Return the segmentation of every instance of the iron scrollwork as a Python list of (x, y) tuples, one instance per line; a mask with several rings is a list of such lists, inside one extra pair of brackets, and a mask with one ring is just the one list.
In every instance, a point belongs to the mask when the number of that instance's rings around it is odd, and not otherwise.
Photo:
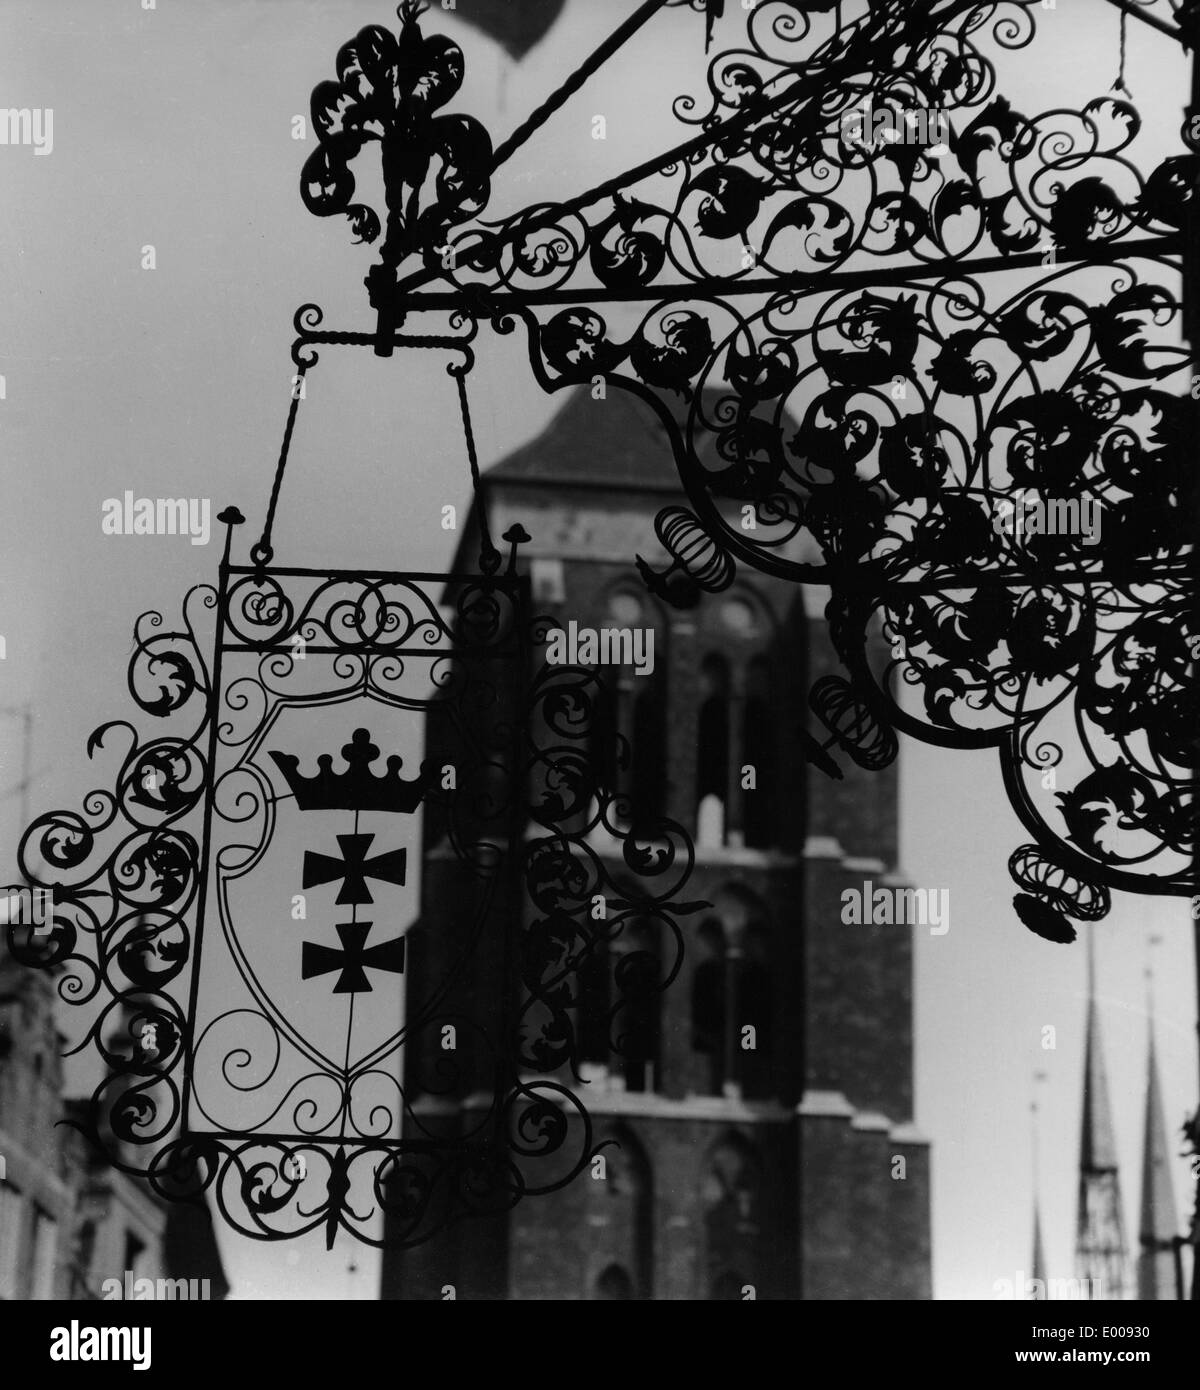
[[(92, 1006), (91, 1024), (73, 1051), (94, 1048), (107, 1071), (79, 1127), (117, 1169), (145, 1177), (164, 1199), (213, 1202), (233, 1229), (260, 1240), (286, 1239), (316, 1230), (392, 1247), (424, 1243), (448, 1223), (560, 1187), (583, 1170), (596, 1148), (578, 1082), (579, 969), (589, 956), (620, 935), (629, 912), (651, 917), (678, 942), (676, 895), (692, 869), (692, 848), (681, 826), (624, 821), (588, 758), (598, 702), (592, 673), (533, 665), (526, 583), (515, 571), (516, 537), (507, 571), (479, 577), (318, 571), (230, 564), (230, 541), (241, 514), (230, 508), (220, 583), (191, 591), (178, 630), (153, 612), (139, 620), (128, 685), (144, 714), (191, 723), (191, 733), (144, 739), (125, 721), (103, 725), (88, 743), (93, 757), (125, 743), (113, 793), (90, 792), (80, 813), (48, 812), (28, 827), (18, 851), (24, 881), (53, 895), (53, 917), (43, 926), (9, 921), (8, 948), (21, 964), (54, 970), (64, 1003)], [(453, 968), (441, 975), (425, 967), (406, 991), (411, 940), (430, 962), (413, 883), (422, 852), (411, 832), (420, 807), (466, 888)], [(453, 1001), (478, 960), (509, 962), (510, 979), (492, 982), (499, 1006), (464, 1011)], [(424, 1103), (472, 1091), (470, 1126), (451, 1136), (431, 1124)], [(665, 988), (679, 965), (658, 972), (624, 962), (616, 973), (617, 999)], [(419, 757), (426, 721), (434, 748), (453, 730), (453, 762)], [(587, 929), (595, 893), (608, 892), (613, 910), (602, 932)], [(605, 855), (593, 848), (598, 824), (608, 825)], [(621, 862), (619, 890), (608, 866), (609, 852)]]
[[(673, 103), (685, 137), (671, 149), (600, 187), (490, 222), (485, 214), (496, 161), (482, 132), (451, 146), (412, 136), (414, 156), (442, 162), (426, 223), (367, 280), (380, 320), (448, 308), (527, 336), (531, 370), (546, 391), (603, 382), (638, 394), (663, 420), (687, 501), (657, 518), (669, 567), (638, 557), (642, 577), (669, 602), (684, 604), (729, 585), (738, 562), (795, 582), (829, 585), (831, 632), (847, 674), (811, 693), (810, 710), (830, 737), (809, 740), (814, 762), (833, 776), (836, 748), (867, 768), (891, 760), (897, 730), (946, 747), (997, 747), (1008, 793), (1048, 869), (1015, 871), (1021, 920), (1052, 940), (1074, 936), (1063, 916), (1093, 921), (1114, 889), (1177, 894), (1191, 891), (1195, 815), (1190, 787), (1196, 648), (1187, 575), (1194, 496), (1183, 442), (1192, 354), (1180, 342), (1179, 268), (1199, 164), (1192, 142), (1145, 170), (1136, 155), (1142, 120), (1122, 83), (1082, 105), (1026, 114), (1003, 95), (999, 66), (1035, 42), (1040, 7), (1032, 0), (946, 0), (922, 6), (876, 1), (847, 15), (830, 2), (767, 0), (747, 12), (744, 42), (710, 59), (706, 93)], [(421, 38), (418, 11), (402, 5), (400, 45), (426, 63), (423, 77), (439, 102), (461, 79), (461, 54)], [(384, 136), (404, 145), (426, 110), (393, 84)], [(1159, 31), (1179, 41), (1181, 17), (1138, 6)], [(881, 629), (893, 646), (889, 664), (871, 666), (868, 637)], [(1058, 510), (1075, 523), (1058, 528), (1023, 523)], [(698, 5), (713, 36), (721, 6)], [(1083, 515), (1099, 515), (1103, 535), (1087, 535)]]

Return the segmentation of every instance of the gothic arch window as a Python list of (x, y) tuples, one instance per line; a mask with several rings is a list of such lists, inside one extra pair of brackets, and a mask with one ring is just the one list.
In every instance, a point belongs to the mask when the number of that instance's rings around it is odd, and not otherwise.
[(729, 801), (730, 747), (730, 674), (728, 661), (722, 656), (710, 654), (701, 663), (700, 677), (696, 766), (697, 820), (697, 842), (700, 847), (711, 848), (723, 845), (725, 841), (726, 815)]
[(594, 700), (588, 737), (588, 753), (593, 777), (604, 792), (610, 793), (620, 788), (620, 710), (621, 694), (619, 669), (612, 666), (594, 667), (595, 683), (588, 691)]
[[(741, 1288), (745, 1283), (756, 1284), (760, 1260), (762, 1210), (761, 1167), (753, 1146), (737, 1132), (731, 1132), (716, 1143), (707, 1155), (702, 1178), (702, 1197), (705, 1215), (705, 1263), (703, 1284), (711, 1298), (741, 1297)], [(735, 1279), (737, 1292), (731, 1294)]]
[(692, 974), (691, 997), (691, 1037), (693, 1049), (707, 1060), (704, 1091), (710, 1094), (720, 1094), (722, 1089), (725, 1048), (725, 988), (726, 946), (724, 928), (718, 918), (710, 917), (702, 922), (696, 934), (696, 961)]
[[(625, 1089), (632, 1092), (652, 1092), (660, 1087), (662, 972), (658, 924), (653, 918), (627, 917), (611, 939), (603, 938), (579, 965), (577, 1031), (581, 1060), (605, 1067), (612, 1078), (619, 1078)], [(605, 934), (614, 928), (612, 922), (593, 924)], [(618, 882), (618, 893), (627, 889)]]
[(656, 665), (654, 673), (645, 678), (638, 678), (634, 694), (631, 736), (632, 754), (630, 789), (635, 818), (653, 819), (662, 815), (666, 808), (667, 766), (666, 762), (667, 732), (666, 676)]
[(754, 1047), (739, 1047), (737, 1054), (742, 1094), (746, 1099), (762, 1099), (771, 1095), (772, 1009), (771, 935), (766, 924), (760, 920), (753, 923), (746, 931), (739, 992), (739, 1027), (753, 1029), (753, 1034), (749, 1035)]
[(775, 787), (776, 767), (775, 726), (770, 697), (770, 667), (766, 656), (758, 655), (747, 663), (745, 675), (745, 695), (742, 711), (742, 763), (754, 769), (754, 788), (742, 788), (742, 823), (745, 846), (752, 848), (764, 848), (774, 843), (776, 820)]
[[(601, 941), (581, 959), (577, 973), (576, 1035), (580, 1061), (607, 1067), (610, 1060), (610, 1013), (612, 1006), (611, 970), (612, 966), (607, 941)], [(592, 923), (591, 927), (605, 930), (605, 923)]]
[(702, 922), (694, 938), (691, 1005), (692, 1049), (707, 1059), (701, 1086), (706, 1093), (758, 1099), (771, 1095), (772, 997), (771, 974), (772, 953), (770, 923), (760, 898), (739, 884), (732, 884), (714, 894), (715, 913)]
[[(653, 1293), (653, 1183), (652, 1172), (646, 1152), (634, 1133), (626, 1125), (618, 1125), (608, 1137), (615, 1141), (604, 1147), (606, 1174), (604, 1181), (589, 1183), (588, 1191), (595, 1214), (604, 1218), (597, 1226), (598, 1254), (601, 1272), (594, 1282), (592, 1296), (596, 1298), (617, 1297), (647, 1300)], [(627, 1288), (625, 1293), (603, 1292), (601, 1283), (615, 1268), (624, 1278), (610, 1281), (610, 1288)]]
[(705, 655), (698, 674), (696, 785), (697, 845), (705, 849), (732, 847), (766, 848), (778, 842), (778, 749), (774, 732), (778, 729), (773, 691), (781, 681), (783, 632), (769, 609), (752, 589), (740, 587), (699, 610), (697, 640)]
[[(644, 595), (622, 583), (609, 590), (595, 615), (588, 618), (584, 626), (638, 636), (642, 646), (623, 648), (624, 655), (642, 658), (641, 672), (629, 661), (595, 666), (601, 689), (591, 740), (590, 755), (596, 774), (607, 790), (619, 792), (628, 804), (632, 819), (657, 817), (665, 811), (667, 712), (667, 627), (660, 610)], [(645, 633), (653, 632), (653, 666), (650, 670), (650, 647)]]
[(612, 945), (615, 957), (614, 978), (619, 1003), (614, 1018), (613, 1034), (619, 1046), (616, 1064), (623, 1074), (626, 1090), (633, 1092), (655, 1091), (658, 1083), (661, 1027), (662, 975), (657, 924), (653, 919), (634, 918), (627, 921), (621, 934)]

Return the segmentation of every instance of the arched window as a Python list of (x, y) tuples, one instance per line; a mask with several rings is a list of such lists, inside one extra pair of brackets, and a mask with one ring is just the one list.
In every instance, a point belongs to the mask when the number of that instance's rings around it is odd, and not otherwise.
[[(619, 1125), (604, 1137), (614, 1142), (603, 1145), (606, 1167), (605, 1180), (587, 1183), (588, 1202), (595, 1215), (604, 1217), (595, 1226), (595, 1256), (602, 1271), (593, 1284), (593, 1297), (651, 1298), (653, 1290), (653, 1176), (644, 1148), (628, 1125)], [(625, 1292), (604, 1292), (604, 1288)], [(620, 1280), (611, 1273), (617, 1270)]]
[(691, 1018), (692, 1048), (707, 1059), (704, 1090), (709, 1094), (720, 1094), (724, 1078), (725, 1038), (725, 978), (726, 956), (724, 928), (717, 918), (708, 918), (701, 924), (696, 937), (696, 963), (692, 975)]
[(654, 674), (635, 681), (631, 738), (632, 748), (632, 764), (630, 786), (635, 821), (640, 817), (654, 819), (663, 814), (666, 807), (666, 780), (667, 716), (665, 672), (656, 667)]
[[(606, 1067), (611, 1078), (619, 1078), (625, 1089), (634, 1092), (654, 1091), (658, 1087), (661, 1046), (662, 975), (657, 925), (652, 919), (630, 917), (613, 939), (602, 939), (582, 960), (578, 969), (576, 1027), (580, 1060)], [(612, 929), (612, 922), (593, 924), (606, 932)]]
[(745, 695), (742, 713), (742, 744), (744, 764), (754, 768), (755, 788), (742, 790), (742, 822), (745, 846), (764, 849), (775, 841), (776, 811), (775, 793), (776, 759), (774, 732), (775, 726), (770, 699), (769, 665), (765, 657), (758, 656), (747, 664), (745, 679)]
[(659, 816), (665, 808), (667, 712), (667, 668), (666, 627), (656, 607), (643, 595), (622, 585), (610, 592), (598, 619), (587, 626), (597, 628), (601, 664), (595, 670), (601, 690), (590, 741), (593, 771), (607, 791), (620, 793), (630, 820)]
[(613, 945), (615, 959), (614, 982), (620, 1002), (615, 1015), (613, 1035), (618, 1045), (619, 1065), (624, 1077), (626, 1090), (634, 1092), (654, 1091), (657, 1083), (660, 1051), (661, 972), (656, 923), (643, 919), (631, 919)]
[(742, 961), (738, 1004), (739, 1028), (753, 1027), (753, 1048), (740, 1047), (737, 1053), (742, 1093), (746, 1099), (762, 1099), (772, 1094), (771, 1073), (772, 1039), (772, 991), (770, 933), (766, 925), (753, 925), (746, 931), (744, 957)]
[(709, 654), (701, 664), (696, 768), (697, 774), (697, 843), (706, 848), (717, 847), (725, 843), (725, 824), (729, 793), (730, 730), (729, 725), (730, 691), (729, 666), (724, 657)]
[(704, 1282), (712, 1298), (741, 1297), (742, 1285), (758, 1283), (762, 1214), (760, 1165), (753, 1148), (739, 1133), (729, 1133), (711, 1149), (704, 1170), (702, 1195), (705, 1212), (706, 1257)]
[(594, 682), (590, 683), (588, 691), (594, 700), (588, 737), (588, 749), (592, 775), (601, 791), (609, 793), (620, 789), (620, 687), (621, 677), (618, 667), (604, 666), (593, 670)]
[(771, 935), (766, 912), (757, 896), (738, 884), (725, 886), (714, 895), (715, 914), (702, 921), (690, 949), (694, 963), (691, 984), (692, 1049), (707, 1059), (699, 1085), (704, 1093), (762, 1100), (771, 1094), (772, 999), (771, 986)]
[[(576, 1034), (580, 1061), (607, 1066), (610, 1058), (611, 965), (608, 942), (600, 941), (583, 958), (578, 967), (577, 984)], [(603, 923), (594, 924), (603, 928)]]

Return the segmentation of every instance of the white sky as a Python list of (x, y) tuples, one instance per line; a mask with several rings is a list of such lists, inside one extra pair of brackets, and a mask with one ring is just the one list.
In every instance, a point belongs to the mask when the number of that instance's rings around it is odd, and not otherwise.
[[(374, 253), (351, 246), (345, 220), (309, 218), (298, 195), (299, 168), (312, 146), (291, 140), (291, 117), (307, 113), (311, 86), (332, 74), (336, 49), (366, 23), (393, 24), (394, 5), (378, 0), (163, 0), (149, 13), (134, 0), (0, 0), (0, 105), (54, 108), (54, 154), (0, 148), (0, 300), (5, 544), (0, 552), (1, 705), (35, 702), (33, 810), (75, 806), (88, 786), (106, 785), (107, 767), (86, 764), (84, 742), (96, 723), (137, 714), (123, 686), (134, 618), (156, 604), (172, 619), (189, 584), (212, 581), (219, 553), (174, 538), (102, 536), (101, 501), (120, 494), (211, 497), (214, 511), (236, 501), (255, 527), (261, 521), (288, 402), (292, 312), (306, 300), (322, 305), (328, 327), (373, 327), (361, 282)], [(1043, 1226), (1051, 1277), (1071, 1274), (1081, 1068), (1085, 952), (1039, 942), (1014, 920), (1007, 855), (1028, 838), (1005, 802), (994, 754), (939, 752), (907, 742), (902, 750), (903, 869), (915, 884), (950, 888), (953, 927), (946, 937), (917, 937), (918, 1121), (934, 1141), (934, 1286), (939, 1297), (989, 1297), (994, 1281), (1029, 1268), (1031, 1230), (1030, 1095), (1033, 1070), (1049, 1072), (1042, 1096)], [(275, 533), (278, 562), (445, 566), (454, 538), (437, 524), (443, 502), (465, 502), (467, 473), (451, 382), (432, 353), (380, 363), (366, 350), (327, 349), (310, 377)], [(1121, 897), (1097, 931), (1100, 990), (1129, 1236), (1136, 1238), (1145, 1047), (1145, 936), (1157, 930), (1158, 1039), (1168, 1122), (1174, 1127), (1197, 1102), (1194, 977), (1187, 910), (1181, 902)], [(675, 136), (670, 98), (703, 85), (702, 19), (672, 11), (510, 163), (494, 207), (504, 209), (592, 184)], [(469, 35), (467, 83), (452, 109), (475, 113), (499, 140), (629, 10), (634, 0), (570, 0), (563, 21), (518, 69), (479, 34)], [(1002, 85), (1018, 109), (1039, 110), (1103, 93), (1117, 72), (1117, 14), (1100, 0), (1060, 0), (1036, 49), (1008, 60)], [(225, 1240), (227, 1267), (240, 1295), (373, 1297), (376, 1257), (364, 1249), (239, 1248)], [(485, 466), (530, 437), (558, 406), (533, 383), (520, 343), (483, 332), (472, 388), (476, 432)], [(1186, 66), (1166, 41), (1131, 23), (1127, 85), (1148, 104), (1149, 151), (1168, 149), (1186, 91)], [(21, 775), (15, 724), (0, 729), (0, 789)], [(19, 809), (12, 798), (0, 804), (5, 863), (13, 863)], [(1192, 1201), (1182, 1158), (1175, 1169), (1181, 1217)], [(589, 138), (594, 113), (607, 115), (608, 141)], [(1039, 1048), (1044, 1024), (1057, 1026), (1057, 1051)], [(138, 268), (145, 243), (156, 246), (157, 270)]]

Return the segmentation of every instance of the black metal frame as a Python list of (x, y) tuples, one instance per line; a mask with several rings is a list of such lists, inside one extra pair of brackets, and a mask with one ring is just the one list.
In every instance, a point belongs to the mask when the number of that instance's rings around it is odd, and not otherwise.
[[(128, 685), (142, 711), (160, 718), (200, 716), (193, 733), (145, 740), (125, 721), (105, 724), (89, 740), (90, 754), (128, 737), (114, 792), (92, 791), (79, 813), (59, 811), (38, 816), (22, 837), (18, 859), (26, 883), (53, 893), (53, 919), (43, 927), (9, 922), (8, 950), (26, 966), (55, 970), (64, 1003), (99, 1006), (77, 1053), (94, 1046), (107, 1071), (79, 1128), (117, 1169), (145, 1177), (165, 1199), (198, 1202), (209, 1191), (229, 1225), (254, 1239), (286, 1239), (323, 1227), (330, 1246), (340, 1228), (368, 1244), (402, 1247), (426, 1242), (452, 1220), (503, 1211), (525, 1196), (557, 1190), (579, 1174), (598, 1150), (578, 1087), (579, 970), (633, 919), (653, 919), (674, 942), (673, 963), (618, 972), (609, 1024), (636, 993), (666, 989), (683, 958), (676, 916), (697, 906), (677, 901), (694, 859), (683, 827), (664, 821), (631, 823), (625, 800), (599, 783), (587, 752), (604, 701), (595, 674), (569, 667), (532, 666), (532, 644), (545, 624), (528, 614), (528, 581), (515, 570), (522, 530), (512, 529), (507, 569), (485, 575), (341, 571), (231, 564), (229, 550), (242, 514), (229, 508), (218, 586), (196, 586), (185, 599), (183, 626), (164, 632), (158, 612), (139, 620)], [(264, 772), (265, 737), (280, 712), (363, 702), (456, 718), (476, 761), (458, 764), (456, 786), (448, 791), (423, 774), (409, 800), (436, 806), (466, 879), (479, 883), (478, 913), (460, 970), (467, 969), (484, 935), (504, 959), (504, 981), (485, 1019), (444, 1012), (445, 981), (410, 1008), (404, 1027), (351, 1065), (349, 1016), (344, 1066), (319, 1061), (299, 1079), (278, 1073), (284, 1048), (314, 1059), (302, 1022), (287, 1016), (261, 987), (224, 888), (259, 865), (273, 838), (280, 803), (290, 798)], [(420, 1040), (449, 1024), (470, 1034), (471, 1076), (492, 1078), (487, 1105), (472, 1090), (470, 1130), (449, 1136), (429, 1130), (413, 1097), (458, 1096), (464, 1072), (453, 1051), (423, 1070)], [(232, 1005), (205, 975), (205, 935), (210, 953), (224, 942), (243, 994)], [(224, 1118), (207, 1094), (218, 1076), (241, 1103), (263, 1092), (263, 1119)], [(384, 1076), (397, 1088), (393, 1105), (373, 1097), (365, 1123), (355, 1107), (355, 1086)], [(589, 840), (600, 826), (623, 855), (619, 878), (640, 885), (633, 900)], [(427, 699), (397, 693), (415, 666), (431, 683)], [(291, 941), (268, 944), (300, 959), (301, 937), (320, 933), (315, 921)], [(590, 920), (594, 894), (604, 893), (612, 911), (601, 927)], [(209, 660), (198, 620), (207, 613), (216, 625)], [(327, 1082), (337, 1103), (322, 1117), (318, 1089)], [(404, 1072), (393, 1078), (381, 1068), (403, 1048)], [(438, 610), (443, 585), (454, 595), (452, 620)], [(316, 941), (303, 950), (335, 954)], [(312, 683), (320, 663), (327, 685)]]

